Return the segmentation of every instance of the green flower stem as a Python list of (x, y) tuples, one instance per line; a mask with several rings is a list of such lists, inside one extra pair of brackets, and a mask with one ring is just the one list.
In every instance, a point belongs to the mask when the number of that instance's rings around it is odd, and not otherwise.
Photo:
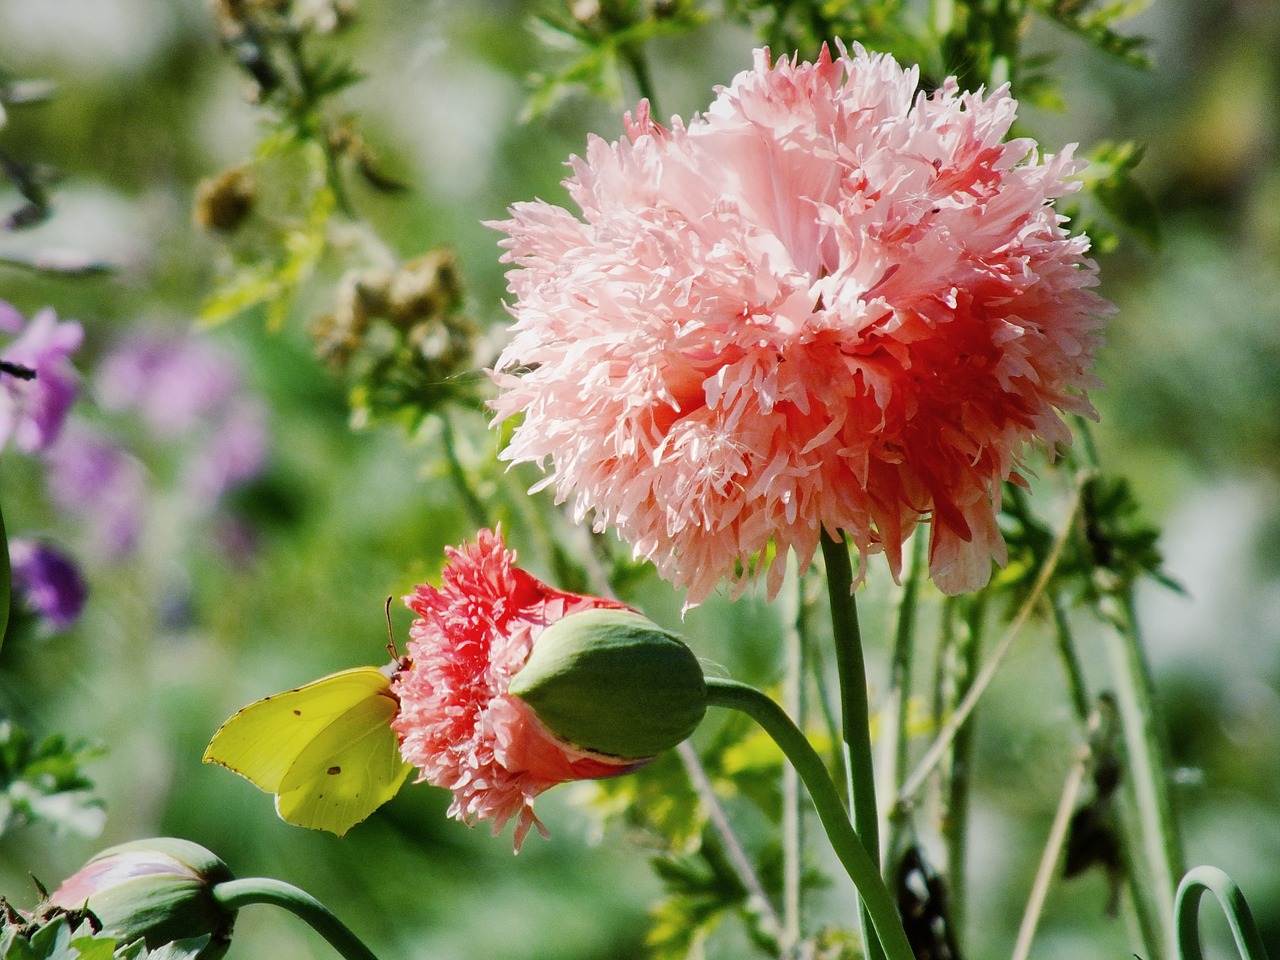
[(1177, 920), (1178, 949), (1182, 960), (1202, 960), (1198, 921), (1199, 903), (1204, 891), (1213, 893), (1223, 910), (1240, 956), (1246, 960), (1267, 960), (1267, 954), (1248, 905), (1240, 889), (1225, 872), (1213, 866), (1199, 866), (1189, 871), (1179, 884), (1174, 902), (1174, 910)]
[[(1124, 906), (1133, 913), (1133, 920), (1139, 930), (1147, 955), (1154, 957), (1162, 955), (1165, 937), (1161, 933), (1161, 914), (1164, 909), (1159, 895), (1153, 892), (1139, 870), (1125, 866), (1125, 881), (1131, 896)], [(1066, 674), (1073, 704), (1082, 722), (1088, 722), (1090, 717), (1087, 691), (1082, 664), (1078, 654), (1077, 647), (1061, 598), (1055, 595), (1050, 598), (1055, 634)], [(1135, 824), (1126, 819), (1121, 825), (1124, 848), (1123, 855), (1127, 865), (1134, 864), (1136, 851), (1128, 838), (1135, 833)]]
[(312, 68), (304, 54), (302, 34), (291, 30), (286, 37), (283, 47), (292, 69), (300, 101), (292, 118), (301, 141), (312, 140), (322, 149), (325, 166), (325, 181), (333, 195), (336, 207), (349, 220), (357, 220), (356, 214), (346, 190), (338, 163), (339, 158), (321, 109), (322, 95), (317, 93)]
[[(1080, 750), (1067, 776), (1056, 813), (1049, 832), (1010, 960), (1027, 960), (1047, 895), (1068, 836), (1073, 812), (1084, 782), (1091, 756), (1090, 749), (1086, 746)], [(1089, 719), (1090, 734), (1094, 734), (1102, 721), (1100, 713), (1096, 712)]]
[(464, 467), (457, 454), (456, 439), (452, 423), (447, 411), (442, 410), (439, 414), (441, 426), (441, 446), (449, 473), (472, 521), (479, 528), (489, 526), (488, 512), (472, 485)]
[(1151, 674), (1143, 650), (1131, 597), (1126, 594), (1115, 602), (1104, 601), (1103, 613), (1111, 620), (1112, 629), (1103, 631), (1108, 657), (1112, 667), (1116, 699), (1125, 747), (1126, 768), (1125, 787), (1137, 811), (1125, 831), (1135, 830), (1142, 860), (1149, 875), (1146, 892), (1162, 933), (1161, 955), (1172, 955), (1177, 932), (1171, 899), (1176, 878), (1182, 874), (1182, 852), (1167, 781), (1167, 750), (1163, 740)]
[[(962, 726), (956, 733), (950, 749), (942, 825), (942, 832), (947, 852), (950, 889), (948, 895), (953, 933), (958, 938), (963, 935), (968, 907), (968, 842), (972, 793), (971, 788), (976, 731), (976, 721)], [(962, 635), (956, 650), (958, 658), (954, 695), (958, 702), (963, 702), (977, 676), (984, 638), (989, 591), (982, 590), (954, 608), (963, 618)]]
[(1079, 719), (1083, 722), (1088, 720), (1090, 713), (1089, 699), (1082, 665), (1068, 619), (1060, 597), (1055, 594), (1049, 597), (1050, 608), (1059, 652), (1064, 668), (1073, 705)]
[(648, 62), (642, 47), (635, 43), (626, 43), (621, 46), (620, 51), (627, 63), (635, 80), (641, 97), (649, 102), (652, 115), (659, 118), (656, 92)]
[[(780, 611), (784, 626), (784, 658), (783, 707), (801, 729), (805, 729), (807, 706), (805, 694), (806, 663), (805, 654), (809, 607), (807, 600), (805, 579), (798, 572), (796, 562), (793, 555), (788, 557), (788, 574), (780, 600)], [(794, 767), (784, 766), (782, 778), (782, 815), (781, 820), (783, 908), (783, 949), (788, 953), (794, 950), (801, 938), (803, 837), (799, 778)]]
[[(910, 735), (909, 726), (917, 601), (924, 563), (926, 538), (920, 531), (913, 539), (908, 572), (904, 582), (902, 597), (898, 605), (898, 617), (895, 630), (890, 683), (891, 699), (896, 707), (896, 719), (890, 756), (891, 764), (887, 779), (890, 785), (891, 794), (896, 796), (908, 768)], [(889, 821), (888, 855), (891, 863), (901, 851), (907, 819), (903, 810), (895, 810)]]
[(806, 786), (832, 847), (857, 889), (865, 912), (869, 917), (876, 936), (867, 938), (869, 943), (878, 943), (889, 960), (915, 960), (889, 891), (880, 875), (878, 867), (851, 824), (840, 796), (819, 755), (781, 707), (755, 688), (732, 680), (707, 678), (708, 705), (737, 710), (753, 718), (779, 746)]
[(245, 878), (217, 884), (212, 891), (214, 899), (225, 908), (234, 911), (252, 904), (269, 904), (281, 907), (303, 920), (325, 939), (346, 960), (377, 960), (376, 956), (351, 930), (335, 917), (329, 909), (308, 893), (287, 883), (269, 878)]
[[(853, 573), (848, 548), (842, 534), (837, 541), (824, 530), (822, 540), (841, 699), (843, 740), (846, 748), (847, 787), (850, 795), (854, 829), (877, 870), (880, 862), (878, 809), (875, 794), (875, 782), (870, 739), (870, 710), (864, 658), (853, 588)], [(882, 953), (875, 937), (865, 936), (868, 960), (882, 960)], [(865, 935), (868, 917), (864, 908), (863, 927)]]
[(874, 863), (879, 864), (878, 820), (870, 743), (868, 686), (855, 600), (852, 591), (853, 574), (848, 549), (843, 539), (833, 539), (823, 531), (822, 546), (825, 561), (841, 698), (841, 721), (846, 754), (848, 785), (855, 829)]

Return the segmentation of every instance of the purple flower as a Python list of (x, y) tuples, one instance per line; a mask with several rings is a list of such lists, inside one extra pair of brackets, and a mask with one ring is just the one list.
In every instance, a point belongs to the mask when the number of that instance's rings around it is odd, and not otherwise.
[(66, 555), (44, 544), (24, 539), (14, 539), (9, 542), (9, 552), (12, 571), (14, 594), (18, 602), (24, 605), (55, 629), (67, 629), (79, 618), (87, 596), (87, 587), (74, 561)]
[(22, 314), (12, 304), (0, 300), (0, 331), (7, 333), (17, 333), (21, 331), (24, 321)]
[(231, 488), (252, 478), (261, 470), (266, 458), (268, 442), (264, 412), (260, 404), (247, 400), (241, 400), (231, 405), (221, 420), (214, 427), (212, 435), (190, 463), (187, 476), (187, 487), (196, 501), (211, 506)]
[(108, 557), (121, 557), (136, 548), (139, 538), (146, 493), (146, 480), (143, 465), (114, 441), (79, 423), (73, 423), (56, 446), (48, 452), (46, 479), (48, 493), (55, 504), (87, 522), (99, 550)]
[[(16, 338), (0, 351), (0, 359), (35, 370), (35, 379), (27, 380), (0, 373), (0, 450), (12, 439), (20, 450), (29, 453), (45, 450), (56, 440), (78, 391), (78, 377), (68, 358), (82, 343), (83, 331), (77, 322), (58, 322), (53, 309), (45, 309), (36, 314)], [(21, 327), (21, 317), (10, 304), (0, 304), (0, 330), (17, 333)]]
[(165, 437), (180, 435), (192, 427), (201, 419), (226, 403), (239, 387), (239, 376), (234, 360), (202, 338), (151, 331), (134, 334), (103, 359), (95, 378), (96, 392), (103, 407), (115, 410), (135, 410), (150, 427)]

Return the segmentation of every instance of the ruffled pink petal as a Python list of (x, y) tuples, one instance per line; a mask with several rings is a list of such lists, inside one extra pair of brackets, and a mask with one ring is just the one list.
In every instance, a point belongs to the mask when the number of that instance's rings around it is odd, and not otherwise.
[(995, 521), (1002, 481), (1015, 478), (1029, 444), (1070, 442), (1062, 414), (1093, 415), (1084, 391), (1097, 386), (1092, 367), (1108, 305), (1090, 289), (1098, 282), (1085, 237), (1067, 235), (1051, 202), (1077, 189), (1072, 151), (1041, 157), (1030, 140), (1006, 140), (1017, 108), (1005, 87), (985, 95), (961, 92), (952, 79), (928, 96), (917, 93), (917, 73), (856, 47), (808, 64), (758, 52), (754, 68), (733, 79), (704, 116), (660, 126), (642, 102), (618, 143), (592, 138), (565, 185), (581, 216), (543, 202), (516, 204), (503, 224), (515, 323), (495, 370), (495, 420), (519, 419), (503, 459), (542, 464), (557, 498), (600, 531), (610, 527), (698, 603), (727, 577), (738, 591), (767, 570), (771, 595), (781, 583), (782, 565), (766, 561), (792, 552), (807, 566), (824, 531), (845, 531), (860, 552), (860, 570), (879, 552), (898, 575), (905, 541), (922, 521), (931, 523), (930, 571), (939, 587), (952, 593), (982, 586), (1005, 552)]
[(449, 815), (469, 824), (492, 819), (495, 834), (514, 818), (516, 851), (531, 828), (547, 833), (533, 812), (533, 799), (553, 785), (571, 780), (612, 776), (635, 767), (576, 749), (551, 735), (521, 701), (507, 695), (512, 678), (523, 667), (539, 634), (552, 623), (573, 613), (594, 608), (626, 609), (615, 601), (556, 590), (515, 566), (515, 554), (504, 547), (500, 532), (481, 530), (475, 544), (449, 551), (440, 589), (420, 584), (405, 601), (419, 616), (410, 629), (408, 664), (397, 673), (391, 686), (401, 705), (392, 725), (400, 739), (402, 756), (419, 769), (418, 779), (453, 791)]

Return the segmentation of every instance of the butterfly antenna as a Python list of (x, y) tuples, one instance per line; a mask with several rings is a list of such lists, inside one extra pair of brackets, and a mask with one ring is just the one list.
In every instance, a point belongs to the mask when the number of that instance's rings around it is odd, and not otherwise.
[(387, 645), (387, 649), (393, 659), (397, 664), (401, 664), (403, 661), (396, 644), (392, 622), (390, 615), (390, 608), (392, 603), (393, 597), (389, 595), (386, 599), (384, 610), (388, 633), (389, 641)]

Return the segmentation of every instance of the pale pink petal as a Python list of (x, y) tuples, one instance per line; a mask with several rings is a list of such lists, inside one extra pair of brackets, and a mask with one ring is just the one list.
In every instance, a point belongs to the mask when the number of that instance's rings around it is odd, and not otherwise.
[[(599, 531), (610, 527), (698, 603), (727, 578), (739, 590), (767, 569), (768, 545), (809, 564), (823, 532), (847, 532), (865, 569), (868, 556), (883, 552), (895, 577), (901, 569), (903, 541), (925, 520), (931, 523), (930, 571), (940, 587), (953, 593), (984, 585), (1005, 551), (995, 520), (1001, 483), (1014, 478), (1031, 442), (1069, 442), (1063, 414), (1093, 415), (1084, 391), (1098, 385), (1091, 370), (1108, 304), (1090, 289), (1098, 282), (1085, 237), (1067, 235), (1051, 201), (1077, 189), (1072, 151), (1042, 157), (1031, 140), (1006, 140), (1017, 110), (1007, 89), (967, 94), (951, 79), (928, 96), (918, 92), (916, 72), (856, 46), (807, 64), (758, 52), (754, 68), (737, 76), (703, 116), (661, 126), (642, 102), (617, 143), (592, 138), (565, 185), (581, 216), (541, 201), (517, 204), (502, 224), (515, 325), (495, 370), (495, 421), (518, 418), (504, 460), (540, 463), (557, 498)], [(767, 579), (771, 595), (782, 581), (777, 563)]]

